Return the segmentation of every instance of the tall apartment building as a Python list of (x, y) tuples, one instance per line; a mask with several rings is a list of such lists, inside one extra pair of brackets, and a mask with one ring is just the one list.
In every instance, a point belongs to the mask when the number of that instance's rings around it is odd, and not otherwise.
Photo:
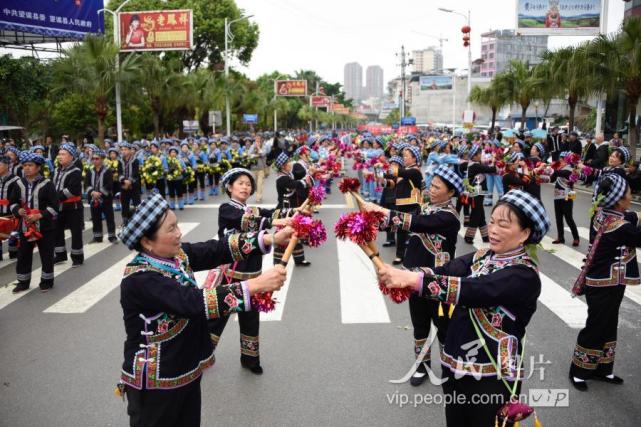
[(366, 88), (365, 93), (367, 98), (382, 98), (384, 91), (384, 78), (382, 66), (374, 65), (372, 66), (368, 66), (366, 70)]
[(541, 55), (547, 50), (548, 42), (548, 36), (526, 36), (516, 35), (514, 30), (498, 30), (488, 32), (481, 34), (481, 58), (483, 61), (480, 67), (480, 77), (492, 77), (508, 68), (510, 61), (515, 60), (527, 61), (531, 64), (536, 64), (541, 62)]
[(351, 99), (356, 101), (360, 101), (363, 97), (361, 91), (362, 93), (362, 68), (360, 64), (355, 62), (345, 64), (344, 69), (344, 91), (347, 99)]
[(443, 55), (440, 49), (432, 46), (422, 50), (416, 50), (412, 52), (413, 64), (413, 71), (416, 73), (429, 73), (436, 72), (440, 73), (443, 67)]

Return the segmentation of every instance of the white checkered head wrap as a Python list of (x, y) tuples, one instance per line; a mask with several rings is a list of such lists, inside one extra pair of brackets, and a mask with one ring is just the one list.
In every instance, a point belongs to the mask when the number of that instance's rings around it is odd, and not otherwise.
[(604, 195), (598, 204), (599, 207), (606, 208), (611, 208), (615, 206), (619, 200), (623, 198), (626, 192), (628, 185), (626, 179), (615, 173), (606, 173), (601, 175), (596, 184), (592, 201), (596, 202), (600, 195)]
[(628, 148), (627, 148), (623, 146), (618, 146), (620, 147), (616, 147), (614, 151), (619, 151), (621, 154), (622, 159), (623, 157), (623, 164), (627, 164), (629, 162), (631, 157)]
[(409, 144), (402, 149), (407, 150), (409, 150), (413, 156), (416, 160), (416, 164), (419, 165), (421, 164), (421, 160), (422, 160), (419, 148), (417, 146), (409, 145)]
[(275, 166), (279, 169), (280, 169), (286, 164), (289, 159), (289, 157), (285, 152), (281, 152), (278, 156), (275, 161)]
[(437, 176), (450, 184), (454, 189), (457, 196), (463, 192), (463, 181), (461, 177), (450, 168), (445, 165), (439, 165), (434, 171), (434, 175)]
[(62, 150), (67, 151), (75, 160), (78, 156), (78, 153), (75, 145), (70, 143), (67, 143), (60, 145), (59, 149)]
[(525, 191), (515, 189), (510, 191), (500, 198), (499, 202), (506, 202), (523, 213), (533, 223), (533, 228), (527, 241), (526, 244), (538, 244), (546, 234), (550, 227), (550, 222), (549, 217), (541, 201)]
[(544, 147), (542, 143), (538, 142), (533, 145), (535, 147), (536, 147), (539, 152), (539, 154), (540, 158), (544, 158), (546, 154), (545, 148)]
[(472, 144), (469, 150), (469, 157), (468, 157), (470, 160), (474, 158), (475, 155), (479, 152), (480, 148), (481, 148), (479, 144)]
[(144, 201), (137, 207), (135, 212), (127, 224), (122, 230), (119, 236), (122, 242), (130, 249), (134, 249), (145, 233), (149, 231), (169, 208), (167, 201), (159, 194), (154, 193), (152, 196)]
[(248, 169), (242, 168), (233, 168), (228, 171), (221, 177), (221, 182), (225, 188), (229, 184), (233, 183), (237, 177), (241, 175), (245, 175), (249, 177), (252, 188), (250, 195), (253, 195), (256, 189), (256, 183), (253, 174)]
[(392, 162), (396, 163), (401, 166), (404, 167), (404, 161), (402, 157), (398, 156), (392, 156), (389, 161), (391, 164)]

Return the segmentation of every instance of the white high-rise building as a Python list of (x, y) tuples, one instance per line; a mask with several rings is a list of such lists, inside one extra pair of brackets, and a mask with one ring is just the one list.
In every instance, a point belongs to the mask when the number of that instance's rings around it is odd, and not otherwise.
[(413, 71), (417, 73), (429, 73), (434, 72), (441, 73), (443, 66), (443, 55), (440, 49), (436, 47), (429, 47), (422, 50), (416, 50), (412, 52), (413, 64)]
[(382, 98), (384, 91), (384, 79), (382, 66), (374, 65), (372, 66), (368, 66), (366, 72), (366, 94), (368, 98)]
[(345, 64), (344, 69), (344, 90), (346, 98), (356, 101), (363, 99), (362, 90), (362, 68), (360, 64), (355, 62)]

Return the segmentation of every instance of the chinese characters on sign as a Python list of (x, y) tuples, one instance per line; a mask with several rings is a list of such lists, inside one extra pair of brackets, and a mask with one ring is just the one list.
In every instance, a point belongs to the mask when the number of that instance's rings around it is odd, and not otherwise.
[(278, 96), (307, 96), (307, 80), (275, 80), (275, 91)]
[(164, 11), (123, 12), (119, 14), (118, 19), (120, 31), (120, 46), (123, 51), (175, 50), (184, 50), (191, 49), (193, 44), (193, 22), (191, 10), (168, 10)]
[(602, 0), (517, 0), (517, 32), (524, 35), (531, 34), (564, 35), (594, 35), (599, 33), (601, 24), (601, 16), (603, 4)]

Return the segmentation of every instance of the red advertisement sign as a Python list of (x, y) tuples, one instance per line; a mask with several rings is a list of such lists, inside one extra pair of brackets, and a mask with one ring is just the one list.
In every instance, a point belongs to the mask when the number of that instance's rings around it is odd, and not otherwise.
[(307, 96), (307, 80), (275, 80), (275, 91), (278, 96)]
[(329, 107), (331, 103), (331, 98), (327, 96), (311, 96), (310, 101), (311, 106), (314, 107)]
[(193, 47), (193, 21), (192, 10), (164, 10), (159, 11), (123, 12), (118, 14), (120, 45), (121, 51), (146, 51), (169, 50), (187, 50)]

